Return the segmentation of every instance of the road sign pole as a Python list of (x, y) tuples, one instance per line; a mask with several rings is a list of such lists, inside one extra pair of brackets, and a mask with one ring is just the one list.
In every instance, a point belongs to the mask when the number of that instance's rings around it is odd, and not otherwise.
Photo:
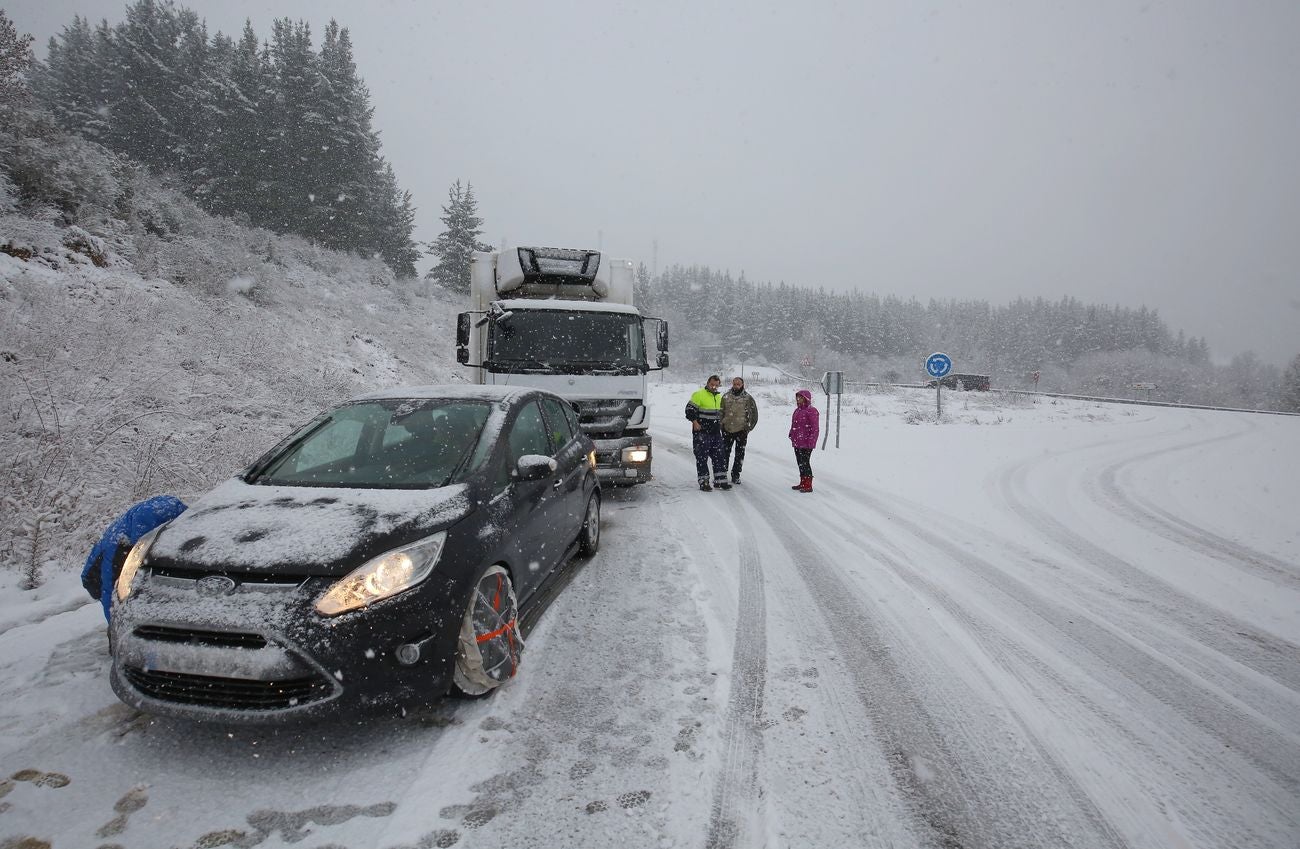
[[(822, 450), (825, 450), (829, 435), (829, 427), (827, 427), (823, 433), (823, 439)], [(826, 410), (828, 416), (829, 414), (831, 395), (828, 388), (826, 394)], [(837, 446), (838, 448), (838, 441)]]
[(934, 379), (936, 391), (936, 420), (941, 417), (942, 411), (941, 396), (942, 380), (952, 369), (952, 359), (946, 354), (939, 351), (930, 355), (925, 362), (925, 368), (928, 374)]

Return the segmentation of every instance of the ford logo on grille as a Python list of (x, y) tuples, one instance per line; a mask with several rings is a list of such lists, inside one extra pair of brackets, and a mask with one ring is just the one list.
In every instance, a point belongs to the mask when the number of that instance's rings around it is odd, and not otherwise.
[(195, 587), (199, 595), (207, 597), (223, 596), (233, 592), (237, 586), (237, 581), (225, 575), (209, 575), (197, 580)]

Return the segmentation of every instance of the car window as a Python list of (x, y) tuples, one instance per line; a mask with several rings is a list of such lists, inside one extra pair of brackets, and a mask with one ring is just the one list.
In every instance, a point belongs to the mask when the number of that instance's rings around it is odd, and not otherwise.
[(529, 402), (519, 412), (512, 426), (508, 440), (511, 469), (522, 456), (531, 454), (536, 455), (549, 456), (553, 453), (545, 421), (536, 402)]
[(558, 453), (570, 442), (574, 435), (569, 420), (565, 414), (566, 404), (556, 399), (545, 397), (542, 401), (549, 427), (552, 454)]
[(575, 434), (581, 434), (580, 419), (577, 410), (570, 404), (564, 404), (564, 412), (570, 423), (571, 428)]

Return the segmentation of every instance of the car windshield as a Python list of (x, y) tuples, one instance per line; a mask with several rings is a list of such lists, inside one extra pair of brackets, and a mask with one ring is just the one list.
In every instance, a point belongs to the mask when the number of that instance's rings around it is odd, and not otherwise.
[(460, 470), (481, 461), (485, 452), (475, 451), (490, 411), (488, 403), (462, 400), (412, 399), (386, 399), (346, 404), (304, 430), (302, 435), (252, 471), (247, 482), (271, 485), (332, 486), (355, 488), (427, 488), (447, 485)]
[(508, 317), (494, 322), (491, 334), (490, 358), (494, 371), (547, 370), (564, 373), (578, 373), (607, 370), (636, 373), (645, 368), (645, 350), (639, 317), (628, 313), (514, 309)]

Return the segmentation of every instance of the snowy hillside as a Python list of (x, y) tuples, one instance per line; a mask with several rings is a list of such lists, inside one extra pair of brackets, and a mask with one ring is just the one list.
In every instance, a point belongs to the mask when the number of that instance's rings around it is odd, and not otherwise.
[(106, 523), (139, 498), (165, 492), (187, 498), (235, 472), (302, 420), (342, 398), (378, 387), (465, 379), (452, 358), (454, 306), (420, 282), (396, 280), (382, 262), (315, 248), (303, 240), (238, 226), (179, 203), (169, 211), (186, 216), (168, 238), (122, 232), (112, 240), (14, 215), (0, 215), (0, 320), (0, 385), (6, 406), (0, 437), (6, 445), (0, 539), (0, 592), (75, 568)]
[[(425, 716), (258, 731), (152, 720), (120, 705), (109, 690), (103, 619), (66, 570), (52, 573), (42, 607), (6, 596), (0, 611), (0, 773), (0, 845), (404, 849), (436, 847), (1005, 847), (1291, 849), (1300, 843), (1300, 538), (1293, 511), (1300, 498), (1300, 422), (1297, 418), (948, 394), (945, 422), (932, 422), (933, 394), (915, 389), (845, 396), (838, 447), (814, 452), (814, 493), (790, 492), (796, 469), (785, 437), (795, 385), (764, 385), (742, 485), (730, 492), (699, 493), (681, 407), (693, 384), (655, 384), (656, 481), (607, 499), (602, 552), (581, 568), (529, 638), (523, 676), (486, 701), (449, 702)], [(409, 362), (410, 329), (373, 339)], [(381, 345), (347, 339), (353, 364), (374, 362)], [(283, 353), (310, 334), (275, 339), (291, 325), (287, 312), (268, 333)], [(273, 419), (250, 416), (244, 433), (276, 428)]]

